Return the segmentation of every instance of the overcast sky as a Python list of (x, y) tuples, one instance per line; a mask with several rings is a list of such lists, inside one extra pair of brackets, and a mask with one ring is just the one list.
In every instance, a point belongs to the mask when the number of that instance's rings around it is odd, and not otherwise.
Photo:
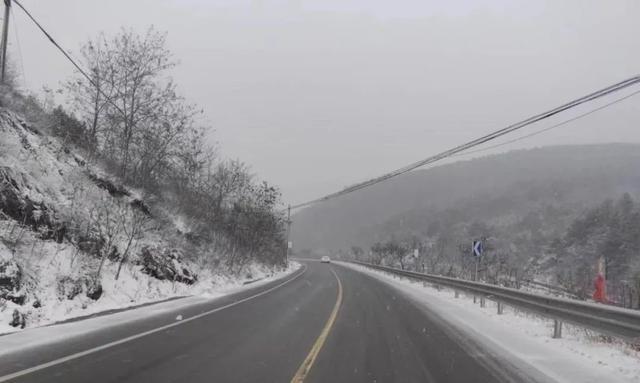
[[(143, 31), (150, 25), (168, 32), (168, 43), (181, 65), (172, 73), (185, 97), (202, 106), (223, 154), (247, 162), (258, 176), (280, 186), (288, 203), (302, 202), (415, 161), (640, 72), (640, 1), (471, 1), (385, 0), (252, 1), (230, 0), (20, 0), (72, 55), (84, 41), (100, 32), (113, 33), (123, 26)], [(598, 113), (550, 132), (499, 149), (503, 150), (553, 144), (605, 142), (640, 142), (640, 95)], [(55, 88), (73, 69), (18, 9), (14, 6), (9, 53), (28, 88), (36, 91), (44, 85)], [(531, 132), (572, 116), (568, 114), (527, 130)]]

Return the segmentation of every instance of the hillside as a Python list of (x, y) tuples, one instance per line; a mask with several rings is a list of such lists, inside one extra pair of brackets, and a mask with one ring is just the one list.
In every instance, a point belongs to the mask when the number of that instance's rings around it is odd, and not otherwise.
[(98, 161), (87, 161), (79, 149), (35, 127), (8, 109), (0, 108), (0, 333), (56, 321), (109, 309), (119, 308), (178, 296), (215, 293), (220, 288), (271, 273), (277, 269), (267, 263), (247, 262), (242, 268), (233, 270), (223, 266), (226, 254), (212, 249), (212, 245), (192, 231), (195, 221), (180, 213), (178, 209), (165, 201), (158, 203), (158, 197), (126, 186), (102, 167)]
[(556, 203), (564, 206), (581, 207), (592, 206), (607, 198), (616, 198), (626, 191), (637, 196), (640, 192), (640, 145), (630, 144), (608, 144), (583, 146), (560, 146), (517, 151), (458, 162), (423, 170), (419, 170), (346, 196), (310, 207), (295, 214), (292, 235), (297, 249), (334, 250), (355, 246), (368, 247), (381, 235), (379, 228), (391, 219), (409, 219), (426, 211), (441, 210), (452, 207), (467, 206), (474, 219), (524, 212), (531, 203)]
[(206, 293), (262, 275), (285, 271), (288, 267), (284, 249), (284, 216), (279, 209), (280, 193), (278, 188), (256, 177), (241, 160), (229, 160), (218, 155), (219, 144), (209, 143), (212, 128), (206, 122), (201, 108), (186, 99), (171, 76), (178, 63), (166, 44), (167, 34), (150, 27), (142, 34), (126, 28), (110, 36), (102, 34), (85, 42), (79, 49), (81, 65), (92, 70), (75, 72), (55, 91), (39, 96), (19, 87), (12, 75), (0, 84), (0, 333), (77, 316), (182, 295)]
[[(558, 286), (584, 298), (591, 296), (593, 280), (599, 268), (606, 274), (610, 300), (629, 307), (640, 307), (640, 262), (637, 257), (640, 247), (640, 171), (640, 145), (624, 144), (563, 146), (518, 151), (455, 163), (415, 172), (353, 194), (305, 209), (293, 217), (293, 239), (299, 252), (334, 253), (384, 264), (464, 278), (474, 278), (476, 259), (470, 256), (470, 242), (482, 238), (487, 252), (478, 260), (481, 280), (509, 285), (529, 279)], [(413, 258), (414, 249), (419, 249), (419, 258)]]

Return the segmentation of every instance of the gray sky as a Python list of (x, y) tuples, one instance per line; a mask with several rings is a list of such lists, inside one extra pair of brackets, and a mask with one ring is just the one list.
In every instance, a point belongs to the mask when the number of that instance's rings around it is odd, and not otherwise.
[[(21, 0), (64, 47), (74, 53), (82, 42), (102, 31), (113, 34), (122, 26), (143, 30), (152, 25), (168, 32), (169, 47), (182, 64), (172, 73), (187, 98), (203, 107), (224, 155), (246, 161), (258, 176), (282, 187), (286, 202), (295, 203), (314, 198), (425, 157), (640, 72), (640, 1), (484, 1), (372, 0), (264, 1), (218, 0)], [(640, 141), (640, 95), (597, 114), (522, 142), (502, 147), (499, 151), (551, 144)], [(18, 9), (14, 6), (9, 51), (28, 88), (38, 90), (44, 85), (55, 88), (73, 69)], [(531, 132), (572, 116), (568, 114), (527, 130)]]

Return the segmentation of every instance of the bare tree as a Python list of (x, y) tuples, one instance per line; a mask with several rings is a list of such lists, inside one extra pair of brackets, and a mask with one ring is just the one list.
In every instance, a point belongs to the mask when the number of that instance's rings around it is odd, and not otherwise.
[(352, 246), (350, 250), (351, 256), (352, 254), (353, 259), (358, 260), (362, 260), (364, 255), (364, 251), (361, 247), (357, 246)]
[(89, 212), (91, 225), (97, 232), (99, 237), (103, 242), (99, 252), (100, 262), (94, 278), (94, 283), (98, 283), (103, 266), (107, 258), (114, 250), (117, 252), (115, 245), (121, 233), (122, 227), (122, 220), (120, 219), (123, 207), (121, 201), (110, 197), (106, 193), (102, 193), (99, 201)]
[(128, 256), (134, 242), (141, 238), (141, 235), (145, 232), (147, 224), (149, 223), (149, 217), (143, 212), (133, 209), (122, 209), (120, 219), (123, 232), (126, 242), (125, 248), (121, 256), (117, 271), (115, 276), (115, 280), (118, 280), (123, 264), (128, 260)]
[(105, 49), (107, 45), (105, 35), (101, 34), (93, 41), (88, 41), (81, 49), (81, 54), (84, 62), (88, 69), (88, 73), (92, 82), (81, 76), (70, 79), (65, 83), (65, 87), (68, 92), (74, 111), (85, 124), (85, 139), (88, 144), (88, 149), (97, 149), (99, 136), (104, 128), (104, 114), (113, 95), (114, 88), (107, 85), (107, 77), (109, 73), (111, 56), (109, 51)]
[(130, 30), (123, 30), (114, 37), (109, 39), (102, 35), (98, 38), (85, 44), (82, 49), (85, 64), (89, 69), (93, 84), (80, 76), (67, 83), (75, 108), (87, 125), (87, 136), (94, 140), (104, 156), (111, 160), (120, 176), (128, 181), (141, 186), (148, 186), (149, 182), (157, 181), (182, 153), (183, 149), (198, 129), (195, 118), (201, 111), (190, 105), (177, 93), (175, 84), (167, 74), (176, 64), (166, 46), (166, 35), (151, 28), (145, 34), (139, 35)]

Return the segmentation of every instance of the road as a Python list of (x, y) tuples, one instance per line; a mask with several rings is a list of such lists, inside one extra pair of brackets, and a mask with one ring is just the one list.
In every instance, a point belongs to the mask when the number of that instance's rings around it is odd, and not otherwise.
[[(14, 374), (10, 382), (229, 382), (466, 382), (539, 381), (541, 377), (533, 377), (512, 361), (486, 351), (449, 326), (446, 320), (430, 312), (381, 281), (344, 266), (304, 261), (305, 268), (286, 278), (166, 315), (87, 334), (58, 344), (0, 357), (0, 381)], [(183, 315), (183, 321), (176, 323), (175, 315)]]

